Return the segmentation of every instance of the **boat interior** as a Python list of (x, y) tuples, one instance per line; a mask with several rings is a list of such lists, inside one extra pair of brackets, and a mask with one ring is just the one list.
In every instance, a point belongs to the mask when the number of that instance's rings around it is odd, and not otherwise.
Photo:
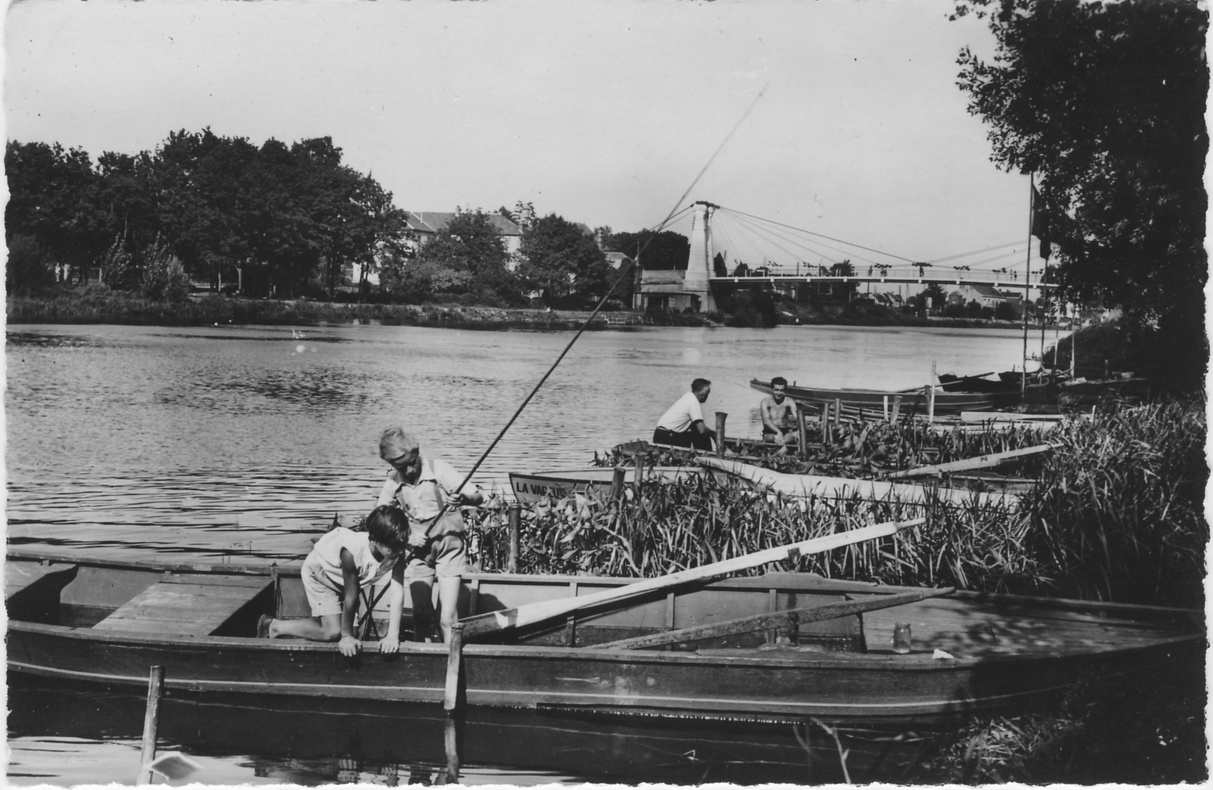
[[(1202, 635), (1203, 613), (1183, 610), (912, 589), (830, 580), (811, 574), (772, 572), (767, 574), (657, 591), (611, 608), (577, 612), (525, 630), (510, 629), (476, 641), (566, 647), (627, 647), (703, 653), (773, 651), (788, 655), (859, 653), (895, 655), (894, 631), (907, 626), (910, 653), (960, 658), (1047, 652), (1058, 654), (1140, 646)], [(14, 557), (10, 552), (4, 577), (9, 620), (155, 637), (254, 637), (261, 614), (283, 618), (308, 617), (310, 612), (296, 567), (274, 568), (227, 565), (104, 564), (59, 558)], [(574, 596), (586, 596), (626, 584), (627, 579), (479, 574), (465, 578), (459, 608), (464, 617)], [(362, 636), (373, 640), (386, 631), (386, 606), (380, 597)], [(412, 632), (412, 612), (407, 589), (402, 634)]]

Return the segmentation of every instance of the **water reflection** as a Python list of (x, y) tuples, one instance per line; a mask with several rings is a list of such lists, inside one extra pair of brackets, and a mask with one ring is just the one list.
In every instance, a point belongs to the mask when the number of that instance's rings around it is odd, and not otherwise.
[[(205, 766), (189, 780), (208, 784), (264, 780), (312, 786), (340, 782), (383, 784), (537, 784), (586, 782), (757, 783), (779, 782), (812, 783), (898, 777), (901, 766), (921, 748), (922, 740), (913, 735), (852, 729), (839, 731), (813, 722), (791, 723), (716, 722), (691, 719), (669, 720), (522, 710), (470, 708), (454, 740), (448, 735), (451, 722), (438, 706), (255, 697), (244, 695), (191, 696), (170, 690), (160, 705), (159, 751), (181, 751)], [(86, 761), (97, 770), (87, 781), (129, 783), (137, 767), (146, 697), (136, 689), (107, 691), (18, 679), (10, 691), (9, 742), (13, 752), (9, 778), (13, 783), (59, 782), (76, 776)], [(104, 745), (129, 747), (124, 751), (109, 751), (99, 765), (96, 760)], [(847, 752), (845, 772), (839, 755)]]

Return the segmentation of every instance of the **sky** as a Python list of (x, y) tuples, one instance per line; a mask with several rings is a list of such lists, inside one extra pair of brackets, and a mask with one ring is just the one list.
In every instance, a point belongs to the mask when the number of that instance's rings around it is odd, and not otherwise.
[(7, 139), (82, 147), (91, 154), (153, 150), (174, 130), (203, 130), (260, 143), (328, 136), (343, 150), (345, 164), (373, 175), (405, 210), (494, 209), (530, 201), (538, 212), (623, 232), (658, 226), (678, 207), (703, 199), (735, 212), (914, 260), (934, 260), (1005, 245), (1010, 262), (1024, 261), (1028, 221), (1029, 177), (1000, 171), (991, 161), (986, 126), (966, 112), (967, 98), (956, 86), (958, 52), (966, 46), (989, 58), (994, 38), (980, 19), (948, 20), (951, 0), (720, 0), (709, 2), (658, 0), (488, 0), (484, 2), (305, 0), (235, 3), (222, 0), (22, 0), (10, 6), (5, 19), (4, 121)]

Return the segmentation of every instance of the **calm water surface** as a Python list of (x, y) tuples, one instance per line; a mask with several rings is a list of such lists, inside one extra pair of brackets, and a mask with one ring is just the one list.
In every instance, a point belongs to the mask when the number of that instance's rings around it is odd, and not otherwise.
[[(370, 510), (386, 469), (377, 456), (377, 434), (391, 424), (403, 424), (418, 435), (424, 446), (467, 473), (571, 339), (574, 333), (486, 332), (379, 326), (158, 328), (116, 326), (8, 325), (7, 330), (6, 450), (8, 535), (11, 543), (50, 545), (91, 555), (174, 554), (197, 557), (300, 559), (336, 513), (349, 520)], [(803, 384), (901, 389), (926, 384), (934, 362), (939, 371), (974, 374), (1020, 366), (1023, 336), (1016, 330), (782, 327), (772, 330), (652, 328), (584, 334), (481, 466), (476, 479), (487, 488), (506, 488), (508, 472), (581, 467), (618, 442), (650, 437), (657, 418), (699, 375), (714, 381), (704, 417), (714, 425), (713, 409), (726, 412), (729, 435), (758, 436), (757, 394), (748, 380), (779, 375)], [(72, 737), (71, 724), (54, 732), (10, 730), (10, 746), (27, 771), (12, 782), (76, 784), (84, 773), (99, 772), (92, 782), (130, 782), (129, 755), (123, 752), (121, 772), (108, 767), (113, 741)], [(518, 785), (559, 781), (562, 774), (501, 779)], [(245, 774), (228, 759), (226, 776)], [(240, 781), (289, 781), (265, 776)]]

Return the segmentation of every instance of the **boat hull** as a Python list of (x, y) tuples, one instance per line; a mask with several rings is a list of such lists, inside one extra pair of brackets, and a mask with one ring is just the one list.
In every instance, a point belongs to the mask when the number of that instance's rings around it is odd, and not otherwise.
[[(862, 416), (879, 417), (886, 414), (892, 416), (895, 409), (898, 416), (927, 416), (931, 407), (925, 389), (903, 392), (860, 389), (832, 389), (787, 385), (786, 394), (799, 404), (815, 406), (841, 404), (844, 410), (851, 412), (862, 412)], [(958, 414), (964, 411), (984, 411), (1013, 408), (1022, 400), (1018, 391), (984, 392), (959, 392), (935, 391), (933, 412), (936, 416)], [(751, 382), (751, 387), (762, 392), (770, 393), (769, 382), (754, 378)]]
[[(805, 619), (791, 632), (743, 633), (653, 650), (595, 647), (621, 638), (732, 620), (741, 616), (898, 594), (909, 589), (830, 581), (806, 574), (770, 574), (657, 593), (617, 610), (591, 611), (524, 633), (502, 632), (498, 644), (467, 643), (462, 654), (462, 696), (473, 707), (569, 710), (634, 715), (800, 721), (809, 718), (852, 723), (938, 722), (975, 712), (1031, 709), (1093, 673), (1127, 671), (1176, 658), (1198, 645), (1201, 634), (1186, 612), (961, 594), (818, 622)], [(446, 686), (448, 650), (443, 644), (405, 643), (397, 655), (380, 654), (372, 640), (355, 659), (341, 656), (332, 644), (253, 638), (259, 607), (285, 618), (307, 613), (297, 567), (129, 566), (108, 568), (99, 562), (46, 562), (14, 557), (11, 550), (5, 577), (10, 614), (6, 655), (10, 673), (113, 685), (146, 686), (151, 666), (164, 666), (166, 687), (185, 692), (441, 704)], [(273, 594), (237, 610), (215, 630), (230, 635), (166, 633), (195, 625), (157, 620), (140, 632), (111, 625), (129, 601), (167, 584), (215, 588), (243, 576), (266, 581)], [(588, 577), (533, 577), (485, 574), (466, 579), (460, 609), (469, 615), (565, 597), (591, 595), (629, 581)], [(894, 654), (889, 641), (895, 622), (914, 625), (914, 651)], [(87, 601), (89, 607), (70, 608), (69, 601)]]
[[(509, 479), (517, 501), (524, 504), (533, 504), (551, 499), (561, 499), (577, 495), (581, 495), (602, 500), (609, 496), (613, 483), (614, 469), (610, 467), (547, 471), (529, 473), (509, 473)], [(643, 472), (646, 481), (670, 482), (698, 475), (700, 470), (695, 467), (672, 467), (651, 467)], [(624, 485), (633, 484), (635, 480), (635, 468), (625, 468)]]

